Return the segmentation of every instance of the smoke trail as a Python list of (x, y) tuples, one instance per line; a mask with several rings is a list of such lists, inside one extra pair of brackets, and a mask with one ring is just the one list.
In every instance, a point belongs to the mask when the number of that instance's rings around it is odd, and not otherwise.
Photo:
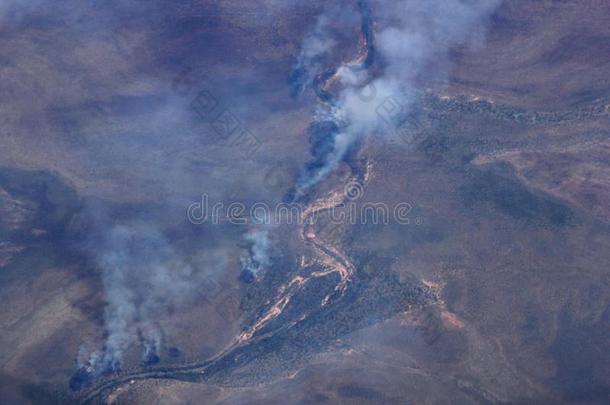
[[(358, 4), (361, 12), (364, 42), (367, 47), (367, 56), (362, 63), (345, 63), (338, 68), (335, 77), (339, 80), (340, 88), (335, 98), (325, 94), (321, 97), (310, 133), (312, 159), (304, 167), (297, 182), (294, 198), (298, 198), (333, 171), (357, 140), (365, 136), (383, 132), (389, 118), (381, 114), (378, 107), (386, 100), (391, 100), (393, 108), (399, 106), (400, 112), (392, 111), (389, 124), (395, 126), (402, 124), (416, 100), (417, 82), (426, 76), (429, 67), (435, 64), (436, 74), (447, 72), (448, 51), (452, 46), (473, 44), (481, 41), (486, 21), (501, 0), (432, 0), (424, 2), (412, 0), (374, 0), (370, 2), (375, 13), (376, 29), (375, 47), (373, 47), (373, 30), (368, 1), (360, 0)], [(326, 50), (331, 49), (335, 42), (333, 38), (321, 38), (325, 32), (319, 28), (328, 19), (321, 15), (313, 34), (304, 41), (304, 50)], [(320, 67), (314, 58), (300, 58), (296, 70), (303, 72), (310, 71), (310, 75), (322, 76)], [(370, 66), (373, 62), (373, 50), (379, 61), (379, 72), (371, 73)], [(314, 37), (316, 47), (310, 46)], [(303, 50), (302, 55), (312, 53)], [(310, 80), (310, 84), (316, 84), (316, 80)], [(304, 72), (300, 77), (309, 77)], [(326, 41), (327, 46), (318, 43)]]
[(104, 355), (102, 359), (103, 366), (116, 369), (127, 346), (133, 341), (134, 333), (129, 329), (136, 325), (145, 345), (145, 359), (157, 354), (161, 339), (161, 333), (156, 323), (159, 316), (165, 314), (169, 308), (180, 305), (196, 293), (197, 281), (192, 268), (178, 257), (169, 243), (159, 231), (146, 225), (136, 224), (128, 226), (118, 226), (109, 231), (105, 238), (104, 245), (98, 259), (99, 264), (104, 270), (104, 282), (107, 304), (105, 315), (105, 324), (108, 335)]
[(333, 71), (325, 67), (326, 60), (336, 49), (338, 42), (335, 36), (339, 35), (338, 28), (343, 30), (358, 20), (358, 15), (352, 10), (337, 4), (325, 5), (324, 13), (320, 14), (313, 29), (305, 38), (302, 43), (300, 53), (297, 58), (297, 62), (290, 76), (289, 80), (291, 87), (291, 94), (294, 98), (299, 95), (307, 88), (320, 81), (325, 77), (333, 74)]
[(323, 68), (323, 57), (327, 55), (336, 45), (336, 41), (329, 37), (328, 24), (330, 20), (329, 16), (324, 14), (319, 17), (313, 32), (303, 41), (301, 52), (297, 60), (297, 64), (291, 73), (290, 82), (292, 87), (291, 92), (293, 97), (301, 94), (307, 86), (311, 86), (316, 76), (320, 74)]
[(255, 228), (244, 234), (244, 238), (248, 244), (248, 251), (241, 256), (240, 259), (242, 270), (242, 279), (247, 282), (251, 281), (257, 277), (260, 272), (269, 268), (272, 262), (271, 257), (272, 243), (270, 237), (270, 233), (274, 225), (271, 221), (271, 216), (267, 211), (262, 215), (255, 215), (251, 218)]
[(269, 268), (271, 264), (270, 252), (272, 247), (271, 241), (269, 237), (270, 230), (267, 226), (259, 229), (255, 229), (245, 234), (244, 239), (248, 242), (249, 246), (247, 254), (243, 254), (240, 260), (243, 271), (247, 272), (246, 279), (249, 277), (256, 277), (260, 272)]
[(106, 305), (104, 315), (105, 331), (107, 335), (102, 353), (93, 352), (86, 361), (79, 360), (80, 368), (72, 379), (71, 386), (79, 388), (100, 375), (119, 370), (123, 356), (129, 347), (139, 339), (143, 345), (143, 361), (148, 364), (159, 362), (159, 351), (162, 339), (162, 331), (158, 323), (160, 317), (167, 316), (170, 310), (181, 307), (202, 293), (201, 287), (207, 275), (188, 264), (175, 250), (164, 235), (155, 227), (140, 222), (115, 226), (104, 232), (95, 249), (96, 253), (95, 260), (102, 270), (103, 281)]

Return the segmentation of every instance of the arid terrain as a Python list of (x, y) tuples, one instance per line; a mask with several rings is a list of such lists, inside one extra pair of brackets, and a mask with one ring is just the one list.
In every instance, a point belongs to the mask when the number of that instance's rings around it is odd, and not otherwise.
[[(438, 39), (447, 47), (417, 64), (403, 57), (396, 66), (383, 49), (414, 52), (386, 39), (384, 25), (394, 20), (386, 0), (277, 1), (89, 2), (35, 0), (0, 4), (0, 301), (0, 404), (609, 404), (610, 395), (610, 2), (599, 0), (506, 0), (487, 10), (476, 29), (454, 31), (468, 40)], [(296, 221), (270, 225), (205, 216), (204, 202), (269, 206), (298, 203)], [(367, 119), (385, 105), (384, 83), (409, 79), (408, 118), (402, 126), (369, 126)], [(332, 162), (339, 144), (358, 119), (333, 117), (363, 73), (378, 88), (358, 106), (365, 130)], [(374, 215), (336, 222), (333, 215), (347, 209)], [(310, 49), (333, 48), (299, 71)], [(379, 203), (395, 215), (388, 221), (373, 220)], [(398, 222), (396, 206), (406, 208)]]

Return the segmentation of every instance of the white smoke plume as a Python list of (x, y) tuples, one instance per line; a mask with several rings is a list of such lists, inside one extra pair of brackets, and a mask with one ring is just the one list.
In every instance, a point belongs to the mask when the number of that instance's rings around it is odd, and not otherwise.
[(328, 28), (329, 18), (325, 13), (319, 17), (315, 27), (312, 32), (303, 42), (301, 52), (297, 60), (297, 64), (292, 74), (293, 90), (292, 88), (293, 95), (297, 95), (302, 92), (304, 88), (312, 84), (316, 76), (320, 74), (323, 68), (322, 60), (336, 45), (336, 40), (328, 36), (330, 35)]
[(251, 219), (254, 227), (244, 234), (244, 238), (248, 245), (248, 251), (242, 255), (240, 259), (242, 270), (249, 272), (252, 276), (256, 278), (260, 272), (269, 269), (272, 263), (271, 253), (273, 248), (270, 234), (275, 224), (273, 224), (269, 213), (265, 212), (261, 215), (254, 215)]
[[(385, 100), (392, 100), (393, 105), (400, 105), (401, 117), (406, 117), (416, 99), (417, 82), (425, 77), (432, 64), (437, 75), (448, 70), (448, 52), (453, 46), (479, 44), (482, 39), (487, 20), (499, 4), (501, 0), (371, 0), (370, 5), (376, 38), (370, 49), (374, 48), (378, 69), (373, 73), (363, 66), (347, 62), (336, 71), (341, 86), (335, 100), (331, 103), (321, 102), (314, 120), (334, 122), (337, 130), (328, 134), (328, 145), (320, 149), (321, 156), (312, 146), (313, 162), (302, 172), (296, 188), (296, 195), (300, 195), (321, 180), (338, 165), (352, 145), (362, 137), (386, 131), (388, 123), (378, 108)], [(332, 38), (321, 39), (321, 35), (324, 31), (319, 28), (326, 20), (326, 16), (321, 16), (312, 36), (305, 40), (302, 55), (332, 48), (336, 41)], [(310, 67), (299, 66), (303, 70), (311, 69), (312, 75), (321, 71), (319, 66), (313, 63)], [(369, 4), (363, 0), (359, 2), (362, 13), (369, 13)], [(398, 119), (393, 125), (401, 124)], [(300, 64), (306, 59), (300, 58)]]
[(359, 18), (358, 13), (353, 9), (339, 4), (333, 3), (325, 6), (323, 13), (318, 16), (314, 27), (311, 31), (304, 39), (301, 45), (301, 50), (295, 67), (291, 75), (292, 95), (296, 96), (303, 92), (306, 88), (312, 86), (314, 82), (328, 67), (326, 64), (328, 58), (335, 51), (339, 41), (336, 37), (341, 33), (343, 34), (357, 23)]
[(97, 251), (96, 261), (102, 270), (106, 305), (104, 316), (105, 329), (107, 336), (101, 359), (97, 361), (98, 353), (93, 353), (88, 364), (98, 364), (93, 368), (99, 373), (118, 369), (125, 351), (140, 337), (144, 346), (143, 360), (156, 363), (161, 343), (162, 331), (158, 323), (160, 317), (166, 316), (171, 309), (178, 309), (202, 293), (201, 287), (208, 274), (202, 269), (196, 269), (185, 261), (175, 250), (163, 234), (152, 226), (138, 223), (116, 226), (106, 232)]
[(269, 268), (271, 264), (271, 259), (270, 255), (272, 244), (269, 235), (270, 231), (269, 227), (262, 227), (262, 228), (252, 230), (244, 235), (244, 238), (250, 245), (248, 254), (244, 254), (241, 259), (242, 268), (251, 272), (253, 276), (257, 276), (259, 272), (263, 271)]

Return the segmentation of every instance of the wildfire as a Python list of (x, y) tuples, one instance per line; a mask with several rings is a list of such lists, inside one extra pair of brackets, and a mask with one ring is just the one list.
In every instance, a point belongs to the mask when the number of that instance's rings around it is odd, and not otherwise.
[[(315, 232), (308, 228), (312, 225), (312, 221), (307, 221), (311, 218), (315, 218), (315, 214), (322, 210), (331, 209), (343, 203), (345, 196), (344, 189), (331, 192), (325, 197), (315, 201), (304, 211), (302, 217), (303, 229), (301, 234), (304, 241), (312, 246), (316, 252), (318, 259), (326, 269), (319, 271), (312, 272), (309, 277), (295, 276), (290, 282), (279, 289), (279, 299), (250, 329), (241, 333), (237, 339), (238, 344), (248, 341), (260, 330), (272, 320), (279, 316), (290, 301), (293, 295), (306, 283), (312, 278), (323, 277), (335, 272), (339, 273), (341, 280), (335, 287), (335, 291), (344, 291), (354, 272), (355, 268), (350, 259), (335, 247), (323, 245), (323, 241), (319, 241)], [(364, 178), (365, 182), (369, 177), (369, 170), (372, 166), (367, 161)], [(330, 293), (322, 301), (320, 305), (324, 306), (330, 301)], [(300, 264), (305, 265), (305, 257), (300, 257)]]

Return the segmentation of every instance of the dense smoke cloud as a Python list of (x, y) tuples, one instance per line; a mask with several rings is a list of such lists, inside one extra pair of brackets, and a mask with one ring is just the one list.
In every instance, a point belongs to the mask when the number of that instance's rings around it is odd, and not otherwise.
[[(434, 63), (436, 75), (447, 69), (448, 50), (453, 46), (474, 44), (480, 41), (488, 18), (498, 4), (499, 0), (486, 1), (478, 0), (432, 0), (424, 2), (409, 0), (372, 0), (370, 4), (375, 32), (374, 43), (368, 43), (370, 53), (374, 48), (379, 68), (374, 74), (362, 63), (347, 62), (338, 68), (336, 76), (340, 84), (340, 89), (334, 99), (330, 101), (321, 98), (310, 133), (312, 141), (312, 159), (303, 170), (296, 186), (297, 198), (322, 179), (338, 165), (356, 140), (388, 129), (386, 119), (377, 109), (387, 99), (400, 108), (400, 114), (393, 113), (390, 125), (398, 126), (405, 120), (416, 98), (418, 80), (424, 79), (428, 68)], [(321, 15), (312, 35), (305, 39), (296, 72), (301, 71), (298, 77), (308, 77), (307, 71), (319, 76), (321, 70), (316, 58), (307, 58), (308, 55), (316, 55), (333, 47), (336, 39), (330, 37), (322, 38), (327, 15)], [(372, 30), (369, 19), (369, 4), (365, 1), (359, 1), (363, 22), (363, 29)], [(305, 67), (304, 62), (311, 62)], [(309, 80), (310, 85), (316, 80)]]

